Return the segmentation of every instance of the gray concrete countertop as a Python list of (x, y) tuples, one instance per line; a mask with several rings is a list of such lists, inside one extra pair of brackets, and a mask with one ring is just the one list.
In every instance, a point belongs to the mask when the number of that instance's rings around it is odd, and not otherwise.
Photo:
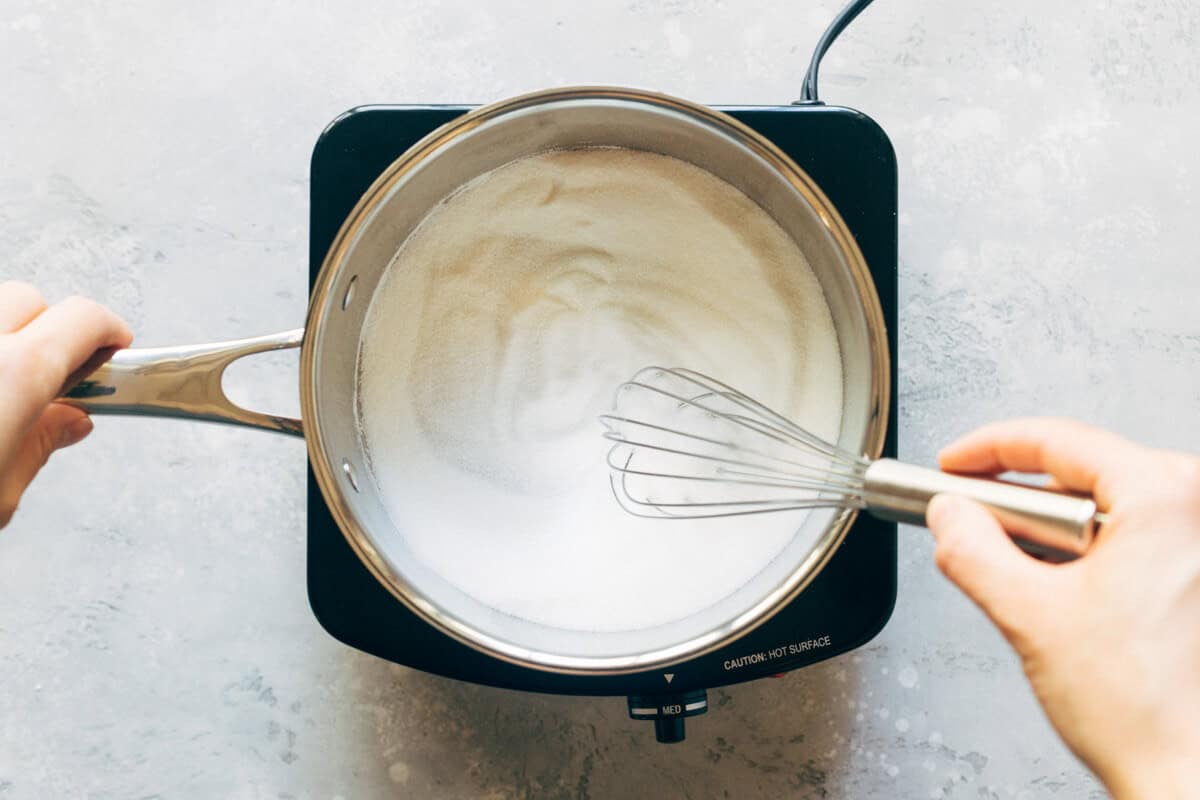
[[(627, 721), (623, 700), (535, 696), (459, 684), (390, 665), (337, 644), (318, 627), (307, 606), (304, 582), (304, 449), (298, 440), (197, 424), (103, 418), (86, 444), (55, 457), (0, 540), (0, 798), (605, 798), (612, 797), (1087, 798), (1104, 792), (1053, 735), (1002, 638), (934, 569), (927, 533), (903, 529), (899, 602), (886, 631), (860, 651), (785, 677), (713, 692), (714, 708), (678, 747), (655, 746), (648, 725)], [(112, 305), (131, 321), (142, 344), (184, 343), (265, 333), (298, 325), (305, 314), (308, 152), (323, 126), (346, 107), (373, 102), (478, 102), (554, 84), (601, 82), (645, 86), (712, 103), (787, 103), (797, 95), (809, 50), (837, 3), (700, 1), (563, 3), (471, 2), (121, 3), (7, 0), (0, 8), (0, 276), (32, 280), (53, 298), (82, 291)], [(1156, 444), (1200, 450), (1200, 271), (1196, 270), (1200, 7), (1193, 3), (879, 0), (832, 51), (823, 73), (823, 97), (871, 113), (893, 137), (900, 163), (900, 415), (902, 456), (925, 463), (947, 439), (989, 418), (1034, 412), (1076, 415)], [(278, 356), (241, 368), (236, 383), (258, 405), (294, 406), (295, 360)]]

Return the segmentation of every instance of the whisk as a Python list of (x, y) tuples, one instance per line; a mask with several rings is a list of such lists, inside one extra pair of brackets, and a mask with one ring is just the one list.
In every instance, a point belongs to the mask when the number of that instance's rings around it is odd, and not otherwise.
[(627, 512), (646, 518), (687, 519), (734, 516), (822, 508), (859, 508), (886, 520), (924, 525), (926, 505), (938, 492), (969, 496), (989, 507), (1016, 542), (1029, 552), (1058, 561), (1084, 554), (1103, 518), (1092, 499), (994, 479), (955, 475), (887, 459), (872, 460), (834, 445), (732, 387), (696, 371), (680, 368), (647, 367), (617, 388), (612, 412), (600, 416), (605, 438), (614, 443), (607, 456), (614, 496)]

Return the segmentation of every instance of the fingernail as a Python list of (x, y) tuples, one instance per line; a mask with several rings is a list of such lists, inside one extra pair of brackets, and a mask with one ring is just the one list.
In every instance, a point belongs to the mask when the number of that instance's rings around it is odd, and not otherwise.
[(94, 425), (89, 416), (85, 416), (73, 421), (62, 429), (59, 436), (59, 448), (68, 447), (77, 443), (84, 439), (93, 429)]

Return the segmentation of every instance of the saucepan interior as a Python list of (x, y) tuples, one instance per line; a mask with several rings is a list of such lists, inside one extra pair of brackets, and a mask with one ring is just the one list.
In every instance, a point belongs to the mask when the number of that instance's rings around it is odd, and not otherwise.
[(733, 185), (764, 208), (798, 244), (818, 278), (833, 318), (843, 363), (841, 447), (876, 457), (882, 448), (888, 395), (888, 355), (881, 311), (866, 265), (840, 217), (811, 180), (777, 149), (727, 116), (703, 107), (654, 94), (612, 89), (567, 89), (526, 96), (480, 109), (434, 132), (393, 164), (356, 207), (331, 249), (314, 291), (302, 357), (302, 404), (312, 462), (324, 494), (347, 539), (378, 579), (396, 596), (432, 624), (469, 645), (512, 663), (556, 672), (606, 674), (635, 672), (692, 657), (725, 644), (768, 618), (806, 585), (838, 546), (854, 516), (850, 512), (823, 510), (810, 514), (785, 550), (753, 579), (716, 604), (683, 619), (646, 629), (602, 633), (549, 627), (501, 613), (473, 599), (416, 560), (386, 512), (368, 468), (356, 403), (357, 366), (367, 309), (387, 267), (406, 238), (439, 201), (479, 175), (519, 158), (552, 149), (606, 146), (648, 151), (689, 161)]

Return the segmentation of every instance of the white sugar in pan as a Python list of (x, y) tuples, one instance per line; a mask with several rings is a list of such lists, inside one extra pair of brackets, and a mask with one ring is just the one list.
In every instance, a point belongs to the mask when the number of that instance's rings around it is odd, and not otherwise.
[(726, 599), (771, 564), (798, 535), (806, 512), (723, 519), (651, 520), (627, 515), (612, 497), (598, 415), (611, 408), (615, 387), (645, 365), (685, 366), (721, 378), (828, 440), (837, 441), (841, 424), (843, 375), (834, 323), (819, 283), (797, 245), (767, 213), (731, 185), (692, 165), (661, 155), (614, 148), (548, 152), (507, 164), (476, 179), (437, 206), (405, 242), (372, 298), (359, 356), (357, 408), (371, 469), (389, 515), (414, 558), (462, 592), (499, 612), (546, 626), (577, 631), (636, 631), (683, 619)]

